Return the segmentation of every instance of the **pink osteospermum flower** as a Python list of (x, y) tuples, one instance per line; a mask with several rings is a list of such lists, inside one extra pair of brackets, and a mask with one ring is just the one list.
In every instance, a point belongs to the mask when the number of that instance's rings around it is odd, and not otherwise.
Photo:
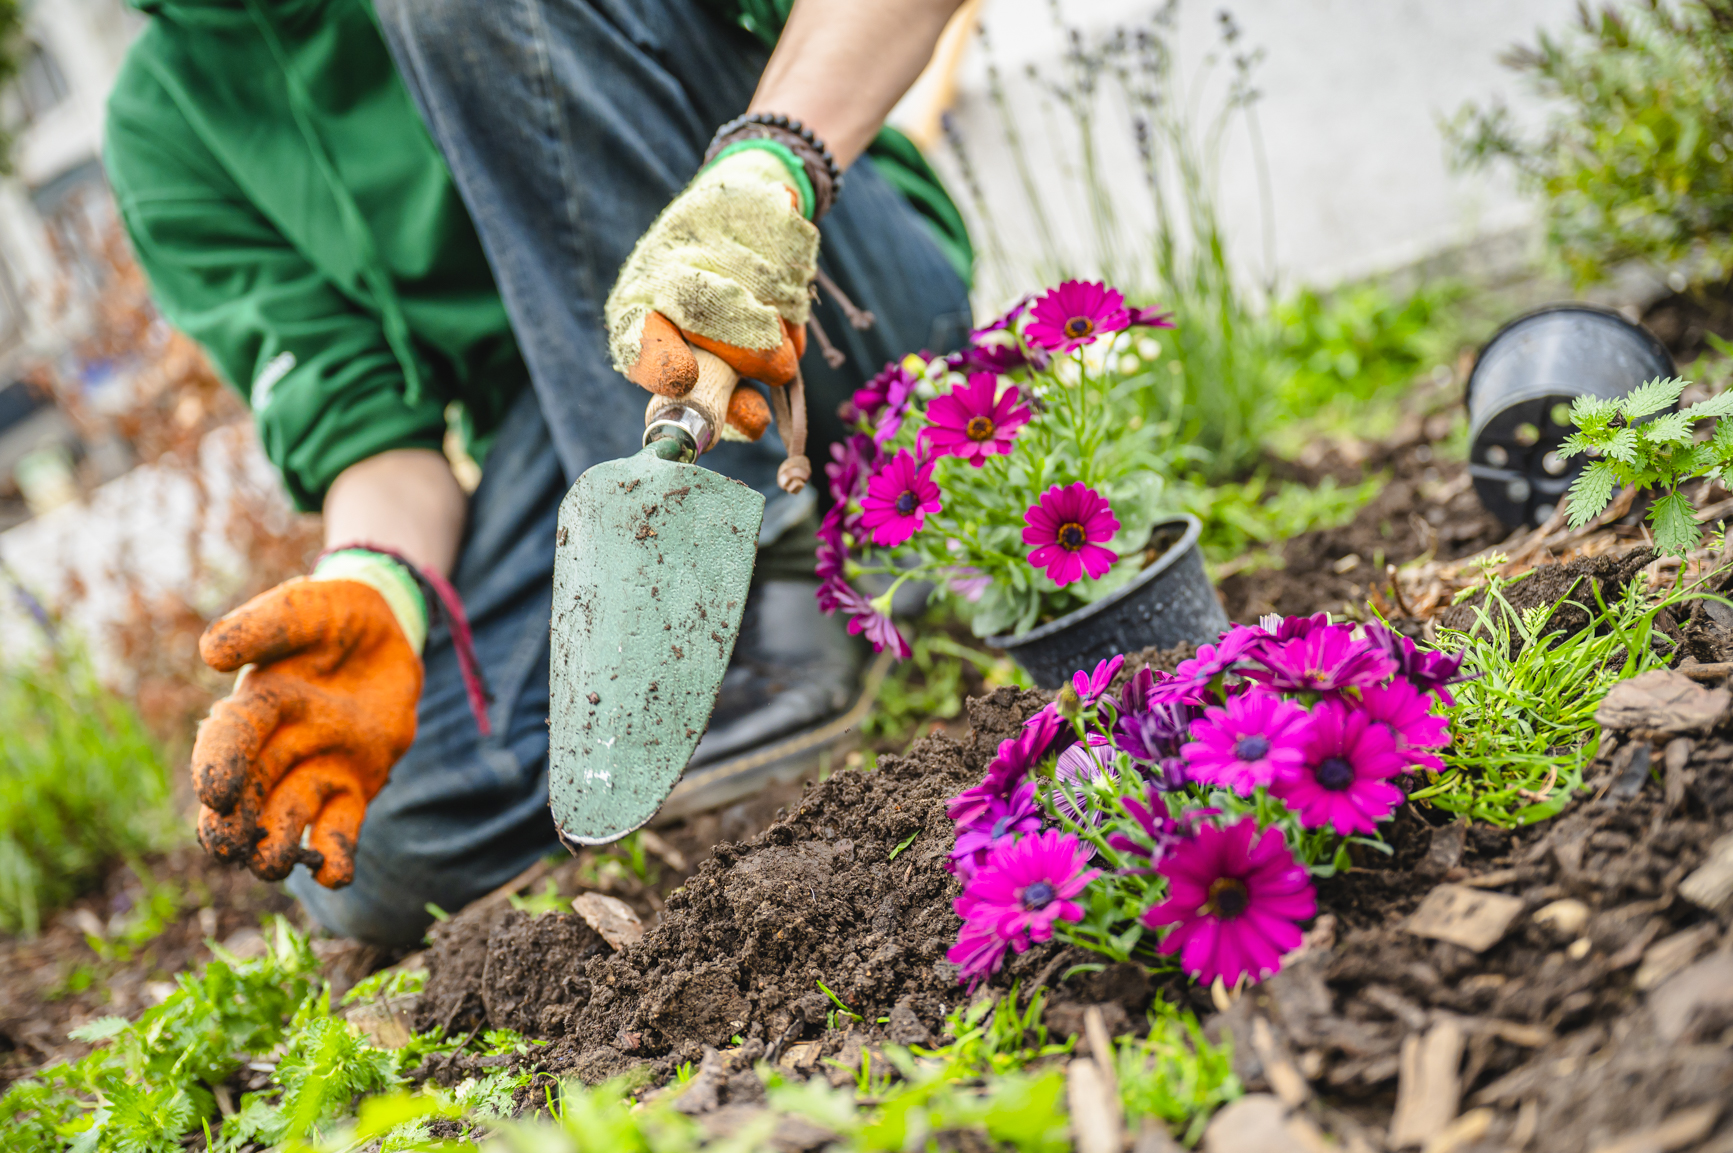
[(1008, 796), (989, 800), (985, 808), (970, 821), (957, 827), (955, 843), (950, 857), (965, 858), (987, 850), (1007, 836), (1038, 832), (1042, 825), (1041, 812), (1037, 799), (1037, 784), (1028, 780)]
[(1256, 690), (1228, 698), (1225, 707), (1211, 707), (1190, 728), (1194, 739), (1181, 748), (1194, 781), (1221, 785), (1243, 795), (1250, 795), (1256, 788), (1269, 786), (1284, 768), (1296, 768), (1304, 761), (1304, 739), (1308, 718), (1305, 709), (1270, 692)]
[(1286, 692), (1335, 692), (1351, 688), (1365, 688), (1383, 683), (1396, 673), (1396, 664), (1388, 654), (1369, 642), (1354, 637), (1352, 628), (1345, 625), (1316, 627), (1286, 642), (1268, 641), (1257, 647), (1258, 658), (1265, 668), (1245, 670), (1244, 675), (1273, 689)]
[(998, 937), (988, 923), (969, 920), (959, 907), (958, 914), (965, 917), (965, 923), (955, 944), (946, 952), (946, 959), (960, 967), (959, 982), (967, 985), (971, 991), (1000, 967), (1011, 943)]
[(1024, 329), (1024, 337), (1030, 344), (1062, 353), (1071, 351), (1091, 342), (1100, 336), (1122, 330), (1129, 326), (1130, 318), (1120, 292), (1099, 282), (1087, 282), (1071, 280), (1052, 288), (1033, 304), (1030, 319)]
[(1010, 329), (1018, 318), (1025, 312), (1031, 302), (1035, 297), (1034, 292), (1025, 295), (1003, 314), (992, 322), (970, 333), (970, 342), (974, 343), (987, 334)]
[(1125, 657), (1121, 654), (1099, 662), (1092, 673), (1086, 674), (1080, 669), (1073, 673), (1072, 684), (1083, 708), (1092, 707), (1107, 693), (1113, 681), (1125, 663)]
[(850, 617), (847, 627), (849, 635), (864, 635), (876, 652), (890, 651), (899, 661), (912, 657), (912, 649), (890, 618), (879, 612), (870, 600), (844, 581), (839, 579), (823, 583), (819, 591), (820, 605), (826, 612), (845, 611)]
[(1466, 654), (1451, 654), (1432, 649), (1420, 649), (1412, 639), (1401, 635), (1381, 623), (1374, 622), (1364, 627), (1367, 641), (1391, 656), (1397, 667), (1398, 675), (1410, 682), (1418, 691), (1435, 693), (1446, 706), (1456, 703), (1447, 686), (1473, 678), (1460, 672)]
[(886, 364), (884, 368), (861, 388), (855, 391), (851, 399), (853, 406), (861, 416), (871, 420), (888, 406), (899, 410), (913, 391), (918, 382), (903, 366), (900, 361), (893, 361)]
[(1019, 428), (1032, 418), (1028, 407), (1017, 407), (1021, 392), (1014, 384), (996, 399), (997, 377), (989, 373), (975, 373), (967, 385), (935, 398), (927, 406), (926, 415), (930, 423), (921, 433), (922, 439), (937, 452), (965, 458), (975, 467), (982, 467), (987, 456), (1010, 453)]
[(1027, 777), (1029, 773), (1047, 753), (1057, 738), (1063, 738), (1069, 730), (1057, 714), (1042, 710), (1029, 720), (1016, 736), (1002, 741), (995, 757), (989, 764), (981, 783), (964, 791), (947, 803), (947, 816), (959, 824), (973, 823), (993, 798), (1008, 797)]
[(1374, 723), (1381, 724), (1390, 732), (1404, 758), (1413, 766), (1439, 771), (1443, 768), (1442, 760), (1424, 750), (1444, 747), (1449, 742), (1448, 719), (1432, 712), (1433, 701), (1430, 695), (1400, 676), (1387, 685), (1361, 690), (1360, 708)]
[(1149, 928), (1174, 925), (1158, 947), (1163, 954), (1179, 954), (1181, 967), (1200, 982), (1211, 983), (1218, 977), (1231, 986), (1244, 975), (1256, 980), (1279, 971), (1282, 956), (1301, 945), (1302, 934), (1298, 923), (1316, 915), (1316, 896), (1306, 870), (1296, 861), (1279, 829), (1269, 828), (1259, 835), (1255, 818), (1248, 816), (1225, 828), (1203, 825), (1192, 838), (1174, 845), (1156, 868), (1169, 882), (1169, 898), (1146, 912), (1140, 920)]
[(903, 450), (867, 482), (866, 494), (862, 499), (862, 527), (871, 531), (873, 542), (880, 547), (894, 547), (905, 542), (923, 527), (927, 515), (941, 511), (940, 488), (931, 478), (933, 461), (921, 466), (909, 451)]
[(1085, 868), (1092, 851), (1076, 837), (1051, 829), (1041, 833), (997, 842), (953, 906), (966, 923), (958, 944), (946, 957), (957, 960), (952, 954), (963, 948), (963, 938), (971, 938), (972, 950), (978, 951), (983, 931), (1021, 954), (1032, 944), (1051, 940), (1057, 920), (1078, 921), (1085, 915), (1082, 906), (1074, 900), (1101, 871)]
[(1303, 825), (1312, 828), (1329, 827), (1341, 835), (1375, 832), (1376, 822), (1388, 816), (1404, 799), (1404, 794), (1388, 780), (1406, 770), (1407, 761), (1390, 730), (1363, 711), (1339, 700), (1325, 699), (1314, 706), (1305, 734), (1301, 763), (1282, 767), (1271, 787), (1271, 792), (1294, 811)]
[(1266, 641), (1268, 637), (1260, 630), (1237, 626), (1223, 635), (1215, 645), (1200, 645), (1194, 658), (1179, 662), (1175, 669), (1175, 678), (1200, 685), (1207, 684), (1217, 676), (1254, 656), (1257, 646)]
[(1052, 486), (1024, 513), (1027, 526), (1022, 533), (1023, 542), (1035, 546), (1027, 557), (1032, 566), (1045, 569), (1048, 578), (1061, 587), (1074, 582), (1086, 573), (1092, 579), (1101, 579), (1118, 559), (1118, 554), (1101, 543), (1110, 540), (1121, 526), (1105, 498), (1079, 481), (1067, 486)]
[(1171, 329), (1175, 327), (1173, 312), (1162, 310), (1158, 305), (1146, 308), (1133, 307), (1128, 310), (1129, 324), (1133, 327), (1145, 327)]

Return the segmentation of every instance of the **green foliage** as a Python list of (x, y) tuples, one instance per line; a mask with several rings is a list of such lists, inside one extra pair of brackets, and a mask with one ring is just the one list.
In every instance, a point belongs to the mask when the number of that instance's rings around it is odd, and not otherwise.
[(1555, 107), (1539, 136), (1525, 136), (1504, 104), (1465, 107), (1447, 126), (1460, 164), (1509, 163), (1528, 187), (1544, 197), (1549, 244), (1580, 281), (1600, 280), (1614, 263), (1634, 257), (1666, 264), (1694, 258), (1699, 276), (1719, 279), (1733, 266), (1733, 89), (1733, 0), (1691, 0), (1673, 5), (1653, 0), (1648, 4), (1580, 10), (1578, 26), (1560, 35), (1540, 33), (1536, 46), (1513, 51), (1506, 62), (1527, 74), (1532, 88)]
[(1606, 691), (1617, 681), (1668, 665), (1670, 642), (1654, 626), (1656, 614), (1695, 595), (1687, 589), (1654, 599), (1635, 581), (1610, 606), (1602, 601), (1597, 583), (1585, 583), (1593, 602), (1581, 588), (1563, 602), (1583, 608), (1591, 618), (1587, 626), (1568, 635), (1551, 624), (1558, 605), (1517, 613), (1503, 593), (1509, 582), (1491, 578), (1471, 632), (1442, 631), (1438, 647), (1465, 655), (1463, 671), (1477, 678), (1453, 687), (1456, 705), (1446, 708), (1453, 741), (1441, 754), (1445, 769), (1410, 798), (1506, 828), (1555, 816), (1581, 787), (1583, 770), (1598, 750), (1599, 730), (1593, 715)]
[(33, 936), (47, 913), (86, 890), (116, 858), (134, 858), (170, 842), (177, 824), (170, 805), (169, 777), (156, 746), (131, 708), (99, 685), (87, 662), (79, 656), (55, 653), (39, 662), (0, 671), (0, 930)]
[[(1356, 485), (1342, 486), (1328, 475), (1314, 486), (1288, 481), (1272, 486), (1262, 473), (1244, 481), (1209, 486), (1194, 477), (1194, 483), (1181, 487), (1183, 508), (1203, 521), (1200, 544), (1207, 560), (1217, 563), (1238, 558), (1260, 548), (1268, 548), (1301, 533), (1344, 525), (1387, 484), (1388, 474), (1376, 474)], [(1280, 562), (1272, 553), (1264, 559), (1263, 568)]]
[[(23, 7), (21, 0), (0, 0), (0, 93), (4, 91), (17, 76), (22, 66), (25, 46)], [(12, 139), (7, 125), (0, 124), (0, 174), (10, 174), (12, 170), (10, 151)]]
[(982, 995), (967, 1006), (955, 1007), (946, 1020), (945, 1032), (953, 1040), (939, 1049), (929, 1050), (916, 1047), (913, 1051), (918, 1057), (937, 1060), (949, 1074), (963, 1078), (1020, 1071), (1032, 1062), (1071, 1053), (1076, 1038), (1068, 1038), (1062, 1043), (1051, 1042), (1042, 1020), (1046, 991), (1038, 988), (1022, 1011), (1017, 1010), (1021, 987), (1015, 985), (1009, 993), (1000, 996)]
[[(1724, 424), (1718, 419), (1733, 412), (1733, 392), (1725, 392), (1683, 410), (1657, 415), (1676, 404), (1688, 381), (1656, 378), (1618, 399), (1579, 397), (1570, 408), (1570, 420), (1579, 429), (1565, 440), (1559, 454), (1566, 458), (1586, 453), (1592, 461), (1573, 484), (1569, 494), (1568, 520), (1572, 527), (1583, 527), (1605, 508), (1618, 488), (1629, 485), (1666, 490), (1647, 511), (1658, 550), (1683, 557), (1697, 547), (1702, 537), (1691, 503), (1678, 489), (1687, 480), (1704, 477), (1733, 480), (1733, 424)], [(1703, 418), (1717, 420), (1706, 441), (1697, 441), (1692, 425)]]
[(896, 664), (880, 685), (874, 704), (861, 726), (862, 735), (869, 740), (913, 737), (922, 723), (953, 718), (961, 712), (965, 695), (964, 664), (974, 665), (990, 689), (1002, 684), (1023, 683), (1027, 676), (1012, 661), (960, 643), (942, 631), (947, 614), (940, 610), (928, 614), (913, 643), (911, 658)]
[(1233, 1072), (1231, 1043), (1212, 1045), (1204, 1035), (1195, 1015), (1158, 998), (1148, 1014), (1149, 1032), (1143, 1039), (1128, 1035), (1117, 1040), (1117, 1070), (1126, 1121), (1134, 1129), (1139, 1118), (1149, 1116), (1163, 1121), (1189, 1147), (1194, 1146), (1211, 1116), (1221, 1106), (1242, 1095), (1243, 1088)]
[(1456, 321), (1449, 309), (1467, 294), (1463, 286), (1447, 281), (1429, 283), (1402, 300), (1381, 283), (1363, 283), (1325, 295), (1304, 288), (1275, 307), (1274, 320), (1280, 331), (1281, 352), (1293, 367), (1278, 396), (1287, 412), (1302, 417), (1345, 402), (1367, 401), (1390, 389), (1407, 385), (1415, 376), (1455, 354)]

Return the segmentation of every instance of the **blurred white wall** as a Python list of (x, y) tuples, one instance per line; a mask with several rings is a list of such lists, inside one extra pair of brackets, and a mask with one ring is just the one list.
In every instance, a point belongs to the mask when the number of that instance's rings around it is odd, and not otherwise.
[[(1523, 226), (1533, 211), (1505, 178), (1449, 172), (1439, 122), (1469, 101), (1502, 95), (1522, 117), (1533, 119), (1539, 110), (1517, 76), (1496, 60), (1511, 44), (1533, 42), (1537, 27), (1558, 31), (1575, 19), (1573, 0), (1183, 0), (1177, 6), (1177, 62), (1199, 110), (1219, 108), (1227, 67), (1218, 62), (1210, 82), (1196, 85), (1220, 47), (1217, 13), (1226, 8), (1242, 31), (1234, 51), (1264, 50), (1254, 75), (1270, 189), (1267, 236), (1250, 141), (1242, 123), (1224, 143), (1219, 204), (1243, 271), (1261, 281), (1274, 271), (1283, 283), (1328, 283), (1405, 264), (1441, 249)], [(987, 60), (996, 62), (1043, 198), (1052, 206), (1070, 206), (1055, 222), (1070, 253), (1093, 251), (1077, 165), (1073, 119), (1024, 71), (1032, 64), (1047, 78), (1060, 78), (1067, 39), (1056, 25), (1051, 0), (984, 0), (985, 46), (977, 40), (961, 59), (953, 117), (977, 172), (1011, 265), (1034, 269), (1041, 258), (1027, 202), (1006, 147), (1003, 120), (988, 97)], [(1117, 209), (1126, 222), (1120, 259), (1129, 260), (1151, 216), (1128, 116), (1116, 109), (1097, 129), (1106, 171), (1120, 188)], [(1082, 30), (1087, 44), (1121, 27), (1147, 26), (1162, 0), (1060, 0), (1060, 19)], [(962, 200), (964, 187), (953, 153), (940, 146), (933, 157)], [(1105, 91), (1115, 88), (1111, 76), (1095, 76)], [(1010, 287), (982, 284), (984, 296)]]

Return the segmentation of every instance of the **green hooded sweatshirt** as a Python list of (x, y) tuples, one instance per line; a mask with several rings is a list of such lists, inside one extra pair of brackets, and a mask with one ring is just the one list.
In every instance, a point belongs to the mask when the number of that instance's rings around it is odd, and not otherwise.
[(390, 448), (441, 448), (448, 404), (460, 401), (469, 433), (485, 439), (527, 378), (505, 310), (466, 210), (393, 65), (365, 0), (139, 0), (136, 6), (156, 17), (131, 48), (109, 101), (105, 164), (124, 222), (165, 317), (200, 342), (252, 405), (264, 445), (298, 508), (317, 509), (331, 481), (348, 466)]
[[(396, 72), (367, 0), (131, 0), (154, 19), (129, 52), (109, 101), (105, 163), (123, 221), (165, 317), (200, 342), (252, 406), (264, 447), (298, 508), (316, 510), (334, 477), (357, 461), (394, 448), (441, 448), (452, 402), (478, 457), (528, 375), (479, 240), (441, 157)], [(888, 129), (869, 151), (877, 166), (928, 221), (947, 255), (966, 278), (971, 254), (959, 214), (916, 149)], [(754, 3), (770, 3), (758, 24), (785, 19), (788, 0), (705, 0), (771, 43), (775, 34), (749, 20)]]

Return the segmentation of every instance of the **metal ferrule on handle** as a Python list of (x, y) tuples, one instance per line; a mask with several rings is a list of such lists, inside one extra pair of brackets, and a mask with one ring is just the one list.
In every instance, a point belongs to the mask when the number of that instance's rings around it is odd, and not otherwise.
[(658, 455), (683, 463), (691, 463), (711, 447), (714, 439), (714, 431), (704, 414), (691, 405), (673, 405), (660, 411), (645, 429), (642, 445), (648, 447), (659, 442), (673, 442), (678, 445), (677, 451), (669, 451), (670, 445), (659, 445)]
[(738, 381), (737, 373), (718, 357), (704, 349), (691, 348), (698, 367), (698, 381), (687, 394), (679, 398), (651, 395), (645, 414), (646, 427), (642, 444), (665, 459), (691, 464), (721, 439), (731, 397)]

